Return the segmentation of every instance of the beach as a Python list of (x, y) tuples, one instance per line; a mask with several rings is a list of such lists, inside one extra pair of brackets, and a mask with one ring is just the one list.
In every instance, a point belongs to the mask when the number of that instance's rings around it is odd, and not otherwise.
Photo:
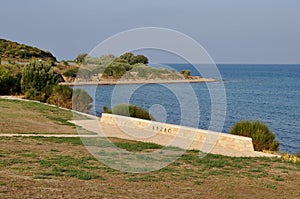
[(127, 84), (167, 84), (186, 83), (198, 83), (219, 82), (220, 80), (213, 79), (209, 78), (200, 78), (198, 79), (193, 79), (175, 80), (122, 80), (118, 81), (112, 80), (106, 80), (86, 82), (81, 82), (77, 81), (73, 82), (63, 82), (59, 84), (63, 85), (75, 86), (84, 85), (108, 85)]

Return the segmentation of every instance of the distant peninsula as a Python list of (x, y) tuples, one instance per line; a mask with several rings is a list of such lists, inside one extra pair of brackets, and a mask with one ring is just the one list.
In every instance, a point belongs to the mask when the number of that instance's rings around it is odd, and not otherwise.
[(34, 47), (3, 39), (0, 39), (0, 66), (10, 71), (11, 74), (19, 74), (24, 66), (32, 60), (40, 60), (50, 62), (55, 72), (60, 75), (60, 83), (66, 85), (100, 85), (123, 84), (137, 84), (172, 83), (208, 82), (214, 82), (219, 80), (205, 78), (191, 75), (191, 71), (187, 70), (177, 71), (164, 68), (153, 67), (148, 65), (148, 58), (143, 55), (135, 55), (130, 52), (128, 52), (120, 56), (110, 55), (104, 55), (97, 57), (92, 57), (85, 53), (79, 55), (73, 60), (65, 60), (57, 61), (56, 57), (53, 56), (51, 52)]

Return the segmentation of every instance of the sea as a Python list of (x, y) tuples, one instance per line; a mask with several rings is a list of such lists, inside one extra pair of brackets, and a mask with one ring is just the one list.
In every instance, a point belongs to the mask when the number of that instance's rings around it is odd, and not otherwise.
[[(79, 86), (88, 92), (94, 100), (91, 113), (100, 117), (104, 106), (110, 107), (119, 103), (130, 103), (144, 108), (150, 111), (157, 121), (218, 131), (228, 133), (233, 125), (240, 120), (258, 120), (267, 124), (269, 128), (273, 131), (280, 143), (280, 151), (283, 152), (295, 153), (300, 151), (300, 65), (288, 65), (280, 64), (274, 65), (270, 64), (266, 65), (259, 64), (218, 64), (217, 68), (222, 78), (221, 82), (206, 83), (172, 84), (119, 85)], [(169, 67), (177, 71), (186, 70), (191, 70), (192, 75), (199, 75), (197, 68), (189, 64), (165, 64)], [(219, 98), (211, 92), (211, 88), (218, 89), (221, 94)]]

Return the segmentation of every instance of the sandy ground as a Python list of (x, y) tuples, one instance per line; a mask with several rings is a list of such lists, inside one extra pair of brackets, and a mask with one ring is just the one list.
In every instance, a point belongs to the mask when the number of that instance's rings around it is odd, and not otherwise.
[(107, 85), (126, 84), (167, 84), (186, 83), (197, 83), (214, 82), (218, 82), (219, 80), (212, 79), (206, 78), (198, 78), (200, 79), (181, 80), (129, 80), (111, 81), (105, 80), (97, 82), (73, 82), (69, 83), (67, 82), (63, 83), (60, 84), (64, 85), (73, 85), (77, 86), (82, 85)]

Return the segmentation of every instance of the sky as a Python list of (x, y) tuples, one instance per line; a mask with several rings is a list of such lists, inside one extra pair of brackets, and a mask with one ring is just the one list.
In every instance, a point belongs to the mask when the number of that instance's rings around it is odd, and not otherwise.
[[(80, 53), (89, 52), (102, 41), (120, 32), (134, 28), (151, 27), (159, 27), (172, 29), (184, 33), (202, 45), (216, 63), (239, 63), (300, 64), (300, 0), (294, 0), (162, 0), (59, 0), (0, 0), (0, 38), (7, 39), (35, 46), (50, 51), (60, 60), (74, 59)], [(173, 63), (177, 60), (164, 54), (155, 56), (155, 62), (168, 63)]]

